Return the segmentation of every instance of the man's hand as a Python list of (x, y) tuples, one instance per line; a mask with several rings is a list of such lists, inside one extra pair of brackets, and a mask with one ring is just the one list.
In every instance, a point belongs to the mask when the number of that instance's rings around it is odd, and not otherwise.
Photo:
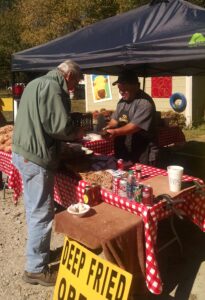
[(106, 131), (109, 135), (109, 137), (114, 138), (116, 135), (117, 137), (117, 129), (107, 129)]
[(128, 134), (132, 134), (140, 130), (141, 130), (138, 126), (132, 123), (129, 123), (121, 127), (117, 128), (107, 129), (107, 131), (110, 135), (113, 138), (117, 136), (128, 135)]

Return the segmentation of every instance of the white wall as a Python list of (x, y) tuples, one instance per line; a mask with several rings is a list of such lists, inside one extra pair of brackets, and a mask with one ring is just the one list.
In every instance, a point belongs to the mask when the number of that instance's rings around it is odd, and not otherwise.
[[(183, 93), (185, 96), (186, 90), (186, 81), (185, 77), (172, 77), (172, 94), (178, 92)], [(155, 102), (157, 111), (165, 111), (172, 110), (172, 109), (169, 102), (169, 98), (153, 98), (154, 102)], [(145, 91), (150, 95), (151, 95), (151, 78), (147, 78), (146, 81), (145, 87)]]
[[(86, 75), (86, 111), (91, 111), (100, 110), (101, 108), (105, 108), (109, 110), (114, 110), (118, 101), (119, 101), (119, 94), (117, 86), (112, 86), (112, 82), (113, 82), (118, 78), (114, 76), (110, 76), (111, 89), (112, 95), (112, 100), (109, 100), (97, 103), (94, 103), (92, 91), (91, 80), (90, 75)], [(172, 77), (172, 93), (174, 93), (178, 92), (183, 93), (186, 97), (186, 77)], [(169, 103), (169, 98), (153, 98), (154, 102), (155, 102), (157, 111), (165, 111), (172, 110), (172, 109)], [(146, 78), (145, 81), (145, 92), (147, 92), (150, 96), (151, 94), (151, 78)], [(142, 89), (143, 87), (143, 78), (140, 78), (140, 85)]]

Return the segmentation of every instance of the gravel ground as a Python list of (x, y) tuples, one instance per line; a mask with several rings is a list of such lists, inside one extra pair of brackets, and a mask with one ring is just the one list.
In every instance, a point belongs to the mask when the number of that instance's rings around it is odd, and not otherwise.
[[(0, 218), (1, 222), (0, 229), (0, 300), (43, 300), (52, 299), (54, 288), (52, 287), (45, 287), (38, 285), (31, 285), (23, 282), (21, 277), (24, 270), (25, 260), (24, 251), (25, 253), (26, 235), (26, 229), (24, 209), (22, 199), (19, 200), (18, 205), (14, 205), (12, 198), (12, 190), (6, 190), (6, 198), (3, 200), (3, 191), (0, 191)], [(63, 245), (64, 236), (54, 233), (53, 232), (51, 245), (51, 249), (55, 249)]]
[[(159, 265), (164, 283), (164, 291), (162, 295), (158, 296), (149, 294), (144, 297), (139, 296), (134, 300), (205, 300), (205, 287), (204, 283), (205, 271), (205, 234), (198, 229), (198, 227), (185, 220), (182, 221), (176, 220), (177, 231), (184, 247), (183, 257), (181, 257), (178, 245), (175, 243), (160, 254), (158, 258)], [(0, 229), (0, 300), (51, 300), (53, 296), (54, 287), (45, 287), (38, 285), (25, 284), (21, 278), (24, 270), (25, 258), (24, 254), (26, 241), (26, 229), (24, 209), (22, 198), (19, 199), (18, 205), (15, 206), (12, 199), (12, 190), (6, 190), (6, 198), (3, 200), (3, 191), (0, 191), (0, 218), (1, 222)], [(53, 232), (51, 246), (51, 250), (63, 246), (64, 236)], [(161, 221), (159, 228), (162, 231), (159, 231), (160, 240), (167, 239), (170, 228), (167, 222)], [(90, 300), (97, 300), (95, 299), (87, 299)]]

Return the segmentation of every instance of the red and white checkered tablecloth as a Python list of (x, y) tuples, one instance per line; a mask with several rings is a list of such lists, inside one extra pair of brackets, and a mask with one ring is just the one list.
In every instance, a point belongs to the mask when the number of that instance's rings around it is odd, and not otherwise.
[[(126, 210), (137, 215), (142, 216), (144, 222), (146, 255), (146, 283), (149, 290), (155, 294), (160, 294), (162, 291), (162, 283), (155, 253), (157, 233), (157, 225), (160, 220), (168, 217), (172, 213), (166, 209), (163, 201), (160, 202), (151, 207), (148, 207), (138, 203), (130, 201), (126, 198), (122, 198), (103, 188), (101, 188), (102, 199), (106, 202)], [(54, 197), (56, 202), (66, 207), (72, 203), (81, 200), (84, 193), (86, 182), (82, 180), (78, 181), (70, 177), (64, 173), (58, 172), (55, 178)], [(205, 197), (190, 190), (179, 197), (186, 199), (185, 203), (179, 204), (175, 207), (179, 207), (191, 221), (198, 225), (201, 230), (205, 232)], [(16, 203), (22, 192), (22, 182), (21, 177), (18, 171), (11, 162), (11, 153), (5, 153), (0, 150), (0, 171), (1, 171), (8, 175), (8, 186), (14, 190), (14, 200)], [(142, 176), (147, 179), (148, 178), (159, 175), (167, 175), (166, 171), (161, 169), (155, 168), (149, 166), (141, 165), (142, 169)], [(197, 180), (199, 179), (187, 176), (183, 176), (183, 179), (187, 181)]]
[[(162, 147), (174, 144), (175, 145), (186, 142), (185, 141), (185, 137), (183, 132), (181, 128), (177, 126), (173, 127), (159, 127), (158, 130), (158, 143), (159, 147)], [(95, 152), (104, 155), (109, 155), (114, 154), (114, 147), (113, 140), (111, 139), (101, 139), (103, 140), (91, 141), (87, 141), (83, 143), (85, 147), (86, 147)]]
[[(54, 193), (54, 197), (55, 201), (62, 205), (62, 206), (67, 207), (72, 203), (80, 201), (83, 201), (82, 197), (84, 193), (85, 187), (87, 183), (82, 180), (78, 181), (72, 178), (66, 174), (62, 172), (58, 172), (55, 177)], [(0, 150), (0, 171), (8, 175), (8, 187), (14, 190), (14, 201), (16, 204), (23, 191), (23, 186), (21, 176), (18, 171), (12, 163), (11, 160), (11, 153), (6, 153)]]
[[(146, 262), (146, 283), (148, 288), (152, 293), (156, 294), (160, 294), (162, 291), (162, 281), (161, 279), (155, 252), (156, 245), (157, 231), (157, 225), (159, 221), (170, 216), (172, 212), (167, 210), (165, 206), (163, 201), (160, 202), (151, 207), (148, 207), (142, 204), (131, 201), (126, 198), (120, 197), (107, 190), (102, 188), (101, 191), (102, 199), (106, 202), (113, 205), (138, 215), (142, 217), (144, 222), (145, 238)], [(199, 226), (201, 230), (205, 232), (205, 196), (200, 195), (192, 191), (185, 192), (179, 197), (186, 200), (185, 203), (180, 204), (176, 205), (190, 220)], [(159, 175), (167, 176), (167, 171), (149, 166), (141, 165), (142, 169), (142, 174), (143, 178), (148, 178)], [(204, 183), (198, 179), (188, 176), (183, 176), (183, 181), (188, 181), (197, 180), (201, 183)]]
[(14, 193), (13, 198), (14, 196), (14, 201), (15, 203), (19, 200), (18, 199), (22, 193), (22, 180), (20, 175), (18, 171), (14, 166), (11, 161), (11, 153), (7, 153), (2, 151), (0, 151), (0, 171), (8, 175), (8, 181), (7, 183), (9, 188), (13, 189)]
[(113, 140), (111, 139), (103, 139), (101, 140), (91, 141), (87, 141), (83, 143), (84, 146), (94, 151), (94, 153), (105, 155), (110, 155), (114, 154), (114, 149)]
[(70, 177), (64, 173), (60, 172), (58, 172), (55, 177), (54, 194), (54, 198), (56, 202), (65, 207), (67, 207), (71, 204), (79, 201), (83, 202), (83, 197), (87, 183), (85, 181), (81, 180), (79, 181)]

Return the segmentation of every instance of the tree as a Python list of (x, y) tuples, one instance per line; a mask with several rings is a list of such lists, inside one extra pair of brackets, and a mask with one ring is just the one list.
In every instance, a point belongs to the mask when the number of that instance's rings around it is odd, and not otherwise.
[(13, 3), (15, 2), (11, 0), (0, 0), (0, 10), (1, 12), (6, 9), (11, 8)]
[(88, 0), (83, 2), (82, 12), (82, 25), (84, 26), (95, 23), (96, 22), (115, 15), (118, 11), (119, 5), (117, 0)]
[(14, 10), (9, 7), (9, 9), (6, 5), (10, 5), (11, 4), (5, 2), (12, 2), (10, 1), (1, 1), (0, 4), (2, 8), (0, 16), (0, 29), (1, 27), (0, 34), (0, 79), (6, 80), (10, 80), (11, 76), (10, 68), (11, 58), (12, 53), (13, 53), (21, 49), (20, 44), (18, 27), (18, 19), (15, 14)]
[(205, 0), (192, 0), (194, 1), (190, 0), (192, 1), (187, 1), (190, 2), (196, 5), (203, 7), (205, 7)]
[(127, 11), (138, 7), (144, 5), (148, 3), (150, 3), (150, 1), (148, 0), (126, 0), (128, 1), (123, 0), (119, 0), (117, 1), (119, 6), (118, 13), (122, 13)]
[[(140, 6), (151, 2), (148, 0), (31, 0), (0, 0), (0, 77), (10, 76), (10, 65), (11, 55), (15, 52), (29, 48), (52, 40), (88, 25), (104, 19)], [(205, 0), (190, 0), (189, 2), (200, 6), (205, 7)]]
[(82, 1), (78, 0), (73, 0), (69, 1), (63, 0), (20, 0), (16, 6), (16, 12), (18, 10), (21, 21), (21, 31), (20, 36), (22, 45), (26, 48), (44, 43), (82, 27), (80, 17), (81, 6)]

